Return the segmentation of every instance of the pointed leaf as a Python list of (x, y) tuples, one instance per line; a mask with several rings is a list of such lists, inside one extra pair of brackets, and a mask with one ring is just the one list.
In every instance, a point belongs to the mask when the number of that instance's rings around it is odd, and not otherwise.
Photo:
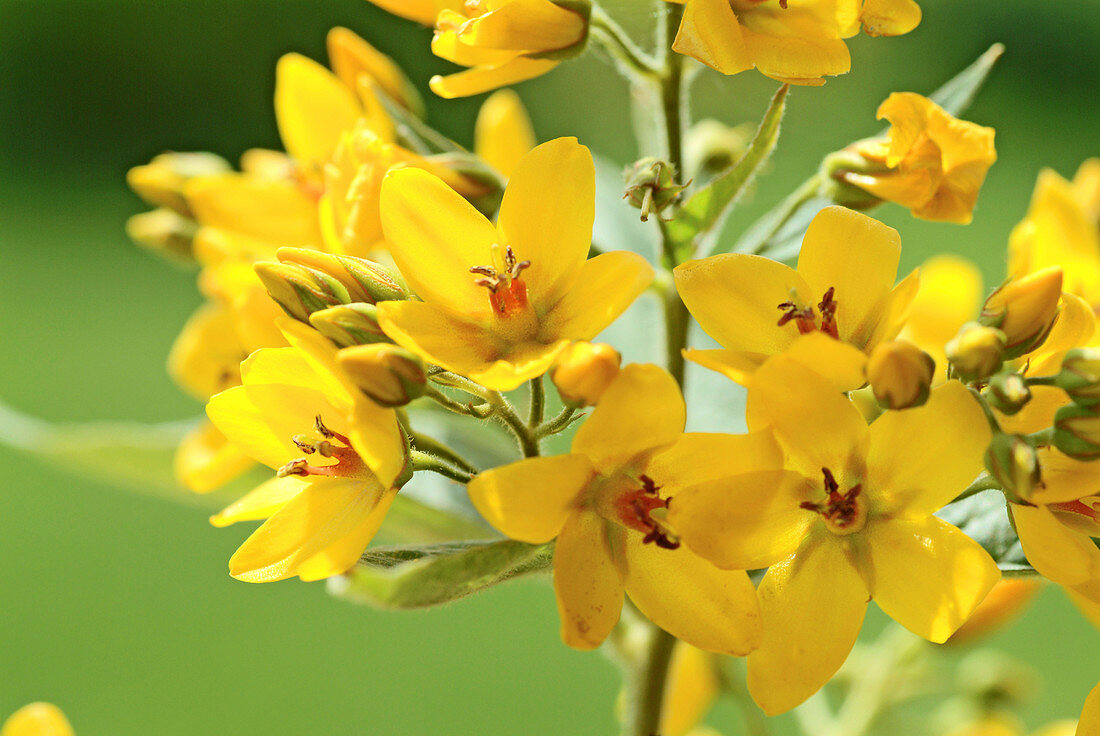
[(486, 542), (458, 542), (419, 547), (375, 548), (367, 551), (357, 566), (344, 575), (329, 580), (329, 589), (334, 595), (380, 608), (405, 609), (429, 607), (458, 599), (514, 578), (548, 570), (553, 556), (553, 544), (531, 545), (510, 540)]
[(952, 115), (957, 117), (963, 113), (970, 105), (1005, 49), (1003, 44), (995, 43), (975, 61), (929, 96), (934, 101)]

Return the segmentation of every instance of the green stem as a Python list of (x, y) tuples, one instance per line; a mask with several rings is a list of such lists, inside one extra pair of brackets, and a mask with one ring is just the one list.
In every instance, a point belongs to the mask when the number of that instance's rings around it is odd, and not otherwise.
[(491, 406), (486, 404), (463, 403), (452, 398), (435, 389), (429, 388), (425, 392), (424, 396), (434, 401), (442, 407), (455, 413), (480, 418), (486, 418), (491, 411)]
[(649, 627), (649, 637), (628, 681), (626, 711), (628, 715), (624, 727), (623, 736), (653, 736), (660, 733), (662, 710), (669, 666), (676, 638), (650, 623), (644, 622), (645, 626)]
[(1025, 381), (1028, 386), (1057, 386), (1056, 382), (1058, 378), (1058, 375), (1051, 375), (1053, 376), (1029, 377), (1025, 377)]
[(972, 386), (969, 389), (975, 400), (977, 401), (983, 412), (991, 430), (995, 434), (1001, 434), (1002, 430), (995, 415), (982, 395), (980, 391)]
[(530, 401), (528, 427), (537, 432), (537, 428), (542, 424), (545, 407), (545, 393), (542, 376), (531, 379), (530, 386)]
[(433, 472), (462, 484), (466, 484), (472, 479), (474, 474), (453, 467), (445, 463), (434, 455), (417, 450), (412, 450), (410, 454), (414, 471), (426, 471)]
[(620, 67), (632, 78), (639, 80), (651, 79), (657, 77), (659, 73), (653, 60), (634, 44), (627, 33), (600, 7), (594, 6), (591, 12), (589, 24), (590, 36), (598, 41)]
[(1053, 427), (1049, 427), (1032, 433), (1026, 436), (1027, 441), (1034, 447), (1038, 447), (1049, 446), (1053, 444), (1055, 431)]
[(685, 368), (683, 350), (686, 346), (690, 315), (677, 291), (673, 288), (666, 292), (664, 308), (666, 343), (666, 360), (668, 369), (682, 389), (685, 382)]
[(479, 470), (471, 463), (450, 447), (435, 438), (409, 430), (409, 435), (416, 449), (435, 456), (473, 475), (478, 474)]
[(570, 423), (578, 409), (567, 405), (557, 416), (549, 420), (537, 428), (536, 435), (540, 438), (555, 434), (566, 428)]
[(736, 252), (763, 255), (770, 249), (772, 239), (789, 221), (794, 214), (808, 201), (817, 195), (821, 182), (821, 174), (816, 174), (804, 182), (775, 208), (747, 229), (735, 248)]
[(493, 391), (488, 394), (487, 398), (493, 413), (501, 420), (517, 439), (521, 451), (524, 457), (534, 457), (540, 455), (539, 441), (535, 431), (526, 424), (519, 416), (511, 405), (499, 392)]
[(661, 46), (664, 56), (664, 68), (661, 78), (661, 95), (666, 137), (668, 160), (673, 166), (677, 176), (684, 176), (682, 139), (683, 135), (685, 107), (683, 95), (684, 85), (684, 57), (677, 53), (671, 51), (670, 45), (678, 30), (683, 13), (683, 6), (671, 3), (666, 5), (664, 18), (661, 27)]
[(482, 399), (488, 401), (490, 390), (467, 378), (445, 370), (440, 370), (430, 374), (430, 378), (434, 381), (442, 385), (458, 389)]

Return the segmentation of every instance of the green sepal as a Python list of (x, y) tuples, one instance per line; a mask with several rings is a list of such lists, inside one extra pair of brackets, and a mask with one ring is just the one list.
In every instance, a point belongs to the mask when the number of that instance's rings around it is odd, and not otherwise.
[(381, 608), (394, 609), (409, 609), (429, 607), (453, 601), (515, 578), (548, 570), (553, 558), (553, 544), (533, 545), (511, 540), (499, 540), (487, 542), (457, 542), (415, 547), (382, 547), (368, 550), (354, 568), (343, 575), (330, 580), (329, 590), (337, 596)]
[(462, 146), (432, 128), (414, 113), (403, 106), (386, 93), (377, 83), (369, 82), (370, 89), (384, 108), (394, 125), (398, 143), (408, 149), (425, 156), (443, 153), (467, 152)]

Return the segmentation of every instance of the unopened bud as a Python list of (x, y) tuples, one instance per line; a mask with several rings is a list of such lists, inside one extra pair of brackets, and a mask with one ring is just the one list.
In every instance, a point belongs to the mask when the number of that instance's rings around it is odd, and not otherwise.
[(1080, 461), (1091, 461), (1100, 459), (1100, 415), (1090, 408), (1072, 404), (1060, 408), (1055, 415), (1053, 441), (1054, 446), (1065, 455)]
[(1050, 267), (1007, 282), (991, 294), (984, 304), (979, 320), (981, 324), (999, 329), (1006, 335), (1005, 360), (1018, 357), (1036, 349), (1045, 341), (1057, 317), (1062, 290), (1062, 271), (1060, 267)]
[(184, 260), (192, 260), (194, 239), (199, 226), (196, 222), (179, 214), (175, 210), (165, 207), (161, 207), (154, 210), (132, 216), (127, 220), (126, 231), (129, 237), (141, 246), (162, 255)]
[(296, 265), (261, 261), (254, 265), (254, 269), (263, 284), (274, 301), (280, 305), (289, 316), (308, 324), (311, 313), (339, 304), (345, 304), (353, 301), (346, 288), (337, 280), (319, 271)]
[(685, 166), (687, 171), (698, 177), (711, 177), (729, 168), (739, 161), (746, 151), (753, 132), (751, 126), (743, 125), (732, 127), (714, 119), (705, 119), (698, 122), (691, 127), (685, 142)]
[(911, 343), (903, 340), (897, 340), (880, 344), (872, 352), (866, 364), (866, 375), (876, 399), (886, 409), (897, 410), (921, 406), (927, 401), (935, 369), (934, 359)]
[(384, 333), (378, 323), (376, 306), (359, 302), (346, 305), (339, 305), (316, 311), (309, 315), (309, 323), (320, 332), (341, 347), (389, 342), (389, 338)]
[(569, 346), (558, 356), (550, 373), (551, 378), (563, 400), (568, 404), (578, 407), (595, 405), (618, 373), (621, 365), (621, 355), (609, 345), (601, 343), (575, 342)]
[(624, 196), (632, 206), (641, 210), (641, 220), (646, 222), (651, 214), (659, 214), (672, 204), (677, 201), (687, 185), (682, 185), (676, 182), (676, 170), (670, 163), (649, 156), (636, 162), (625, 174), (627, 187)]
[(997, 329), (972, 322), (964, 325), (956, 336), (945, 345), (946, 356), (955, 372), (965, 380), (980, 380), (988, 377), (999, 371), (1004, 358), (1005, 334)]
[(335, 255), (312, 249), (284, 247), (277, 250), (276, 256), (281, 263), (300, 266), (324, 274), (338, 282), (345, 288), (350, 296), (350, 301), (374, 304), (380, 301), (405, 300), (409, 298), (409, 292), (394, 272), (379, 264), (365, 259), (349, 256)]
[(379, 343), (346, 348), (338, 352), (338, 361), (349, 377), (368, 396), (382, 406), (390, 407), (402, 406), (423, 395), (427, 387), (427, 376), (422, 361), (410, 352), (392, 344)]
[(986, 392), (986, 399), (991, 406), (1006, 415), (1013, 415), (1019, 412), (1031, 399), (1031, 392), (1025, 380), (1019, 373), (1007, 369), (996, 374), (990, 379)]
[(1012, 500), (1026, 500), (1041, 481), (1041, 466), (1035, 449), (1023, 436), (996, 433), (985, 453), (985, 464), (988, 471)]
[(193, 214), (183, 194), (184, 184), (193, 178), (224, 173), (231, 170), (229, 163), (215, 154), (202, 152), (188, 153), (169, 152), (156, 156), (147, 164), (132, 168), (127, 173), (127, 182), (131, 189), (150, 205), (168, 208), (187, 218), (193, 218)]
[(820, 174), (821, 184), (819, 193), (834, 203), (856, 210), (865, 210), (882, 204), (884, 200), (860, 187), (858, 183), (864, 180), (867, 175), (878, 174), (888, 169), (877, 157), (865, 155), (865, 151), (877, 144), (875, 139), (857, 142), (846, 148), (829, 154), (823, 159)]
[(1063, 390), (1079, 406), (1094, 407), (1100, 403), (1100, 350), (1092, 348), (1076, 348), (1067, 352), (1062, 361), (1062, 369), (1056, 378), (1055, 385)]

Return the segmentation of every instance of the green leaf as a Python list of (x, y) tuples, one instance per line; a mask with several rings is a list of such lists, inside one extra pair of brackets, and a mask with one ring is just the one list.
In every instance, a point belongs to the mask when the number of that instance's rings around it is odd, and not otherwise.
[(957, 527), (977, 542), (991, 555), (1003, 572), (1016, 575), (1030, 573), (1037, 574), (1026, 560), (1016, 532), (1012, 525), (1003, 493), (998, 490), (989, 490), (952, 504), (941, 510), (936, 516)]
[(1005, 49), (1004, 44), (996, 43), (971, 64), (928, 97), (956, 117), (962, 114), (970, 105)]
[(428, 607), (459, 599), (506, 581), (548, 569), (552, 561), (553, 544), (532, 545), (510, 540), (485, 542), (460, 542), (418, 547), (368, 549), (355, 568), (344, 575), (329, 580), (329, 590), (336, 596), (382, 608), (393, 609), (407, 609)]
[(674, 244), (678, 258), (686, 256), (693, 243), (719, 226), (736, 201), (755, 177), (776, 146), (789, 87), (785, 83), (775, 94), (749, 147), (741, 159), (692, 195), (667, 225), (668, 233)]

